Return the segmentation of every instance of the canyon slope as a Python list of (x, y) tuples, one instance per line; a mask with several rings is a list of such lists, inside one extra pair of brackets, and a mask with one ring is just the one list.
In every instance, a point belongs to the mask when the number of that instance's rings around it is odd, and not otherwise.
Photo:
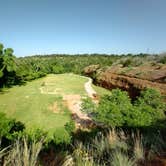
[(108, 89), (120, 88), (120, 89), (128, 91), (130, 97), (134, 98), (139, 95), (140, 91), (146, 88), (153, 88), (159, 90), (163, 96), (166, 96), (166, 64), (158, 63), (147, 62), (137, 66), (124, 66), (121, 64), (113, 64), (112, 66), (102, 67), (98, 66), (100, 65), (93, 65), (89, 66), (84, 69), (84, 74), (89, 76), (93, 78), (94, 82), (99, 85)]

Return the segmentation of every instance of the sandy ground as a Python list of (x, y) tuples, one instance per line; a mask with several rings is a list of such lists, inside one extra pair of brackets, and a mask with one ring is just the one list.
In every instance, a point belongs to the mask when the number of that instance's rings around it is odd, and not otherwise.
[[(67, 95), (63, 96), (63, 99), (66, 103), (69, 109), (72, 113), (72, 116), (76, 123), (76, 127), (79, 128), (86, 128), (92, 126), (93, 126), (93, 122), (91, 118), (85, 113), (84, 114), (81, 110), (81, 96), (79, 95)], [(89, 77), (88, 81), (84, 85), (86, 91), (89, 97), (91, 97), (93, 100), (96, 93), (94, 89), (93, 89), (91, 85), (92, 85), (92, 81)]]
[(86, 82), (84, 86), (87, 93), (89, 97), (93, 99), (95, 95), (96, 96), (97, 95), (95, 90), (93, 89), (91, 85), (92, 85), (92, 79), (90, 78), (89, 77), (88, 82)]

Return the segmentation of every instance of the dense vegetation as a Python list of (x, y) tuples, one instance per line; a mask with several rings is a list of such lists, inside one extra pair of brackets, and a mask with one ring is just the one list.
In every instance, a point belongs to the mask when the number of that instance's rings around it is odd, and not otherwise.
[[(10, 165), (14, 166), (23, 165), (33, 166), (40, 165), (61, 165), (68, 166), (72, 165), (85, 166), (93, 166), (106, 165), (121, 166), (146, 165), (149, 161), (154, 159), (156, 155), (162, 155), (166, 150), (165, 138), (166, 126), (166, 119), (165, 115), (166, 105), (162, 98), (161, 94), (157, 91), (153, 89), (145, 89), (137, 99), (133, 101), (131, 100), (126, 92), (115, 88), (110, 94), (102, 96), (97, 107), (90, 99), (84, 99), (82, 106), (82, 110), (90, 115), (98, 126), (96, 128), (86, 131), (75, 131), (75, 126), (73, 121), (67, 122), (64, 127), (69, 137), (68, 141), (58, 140), (56, 136), (48, 140), (47, 132), (43, 131), (40, 129), (35, 129), (31, 132), (27, 132), (26, 128), (24, 124), (8, 117), (4, 114), (0, 113), (0, 165)], [(2, 92), (4, 87), (9, 87), (16, 84), (21, 85), (31, 80), (45, 76), (48, 74), (52, 73), (56, 74), (72, 72), (78, 74), (82, 74), (83, 68), (89, 65), (97, 64), (103, 67), (106, 67), (112, 65), (121, 65), (125, 67), (138, 66), (146, 62), (159, 63), (166, 64), (165, 55), (148, 55), (144, 54), (134, 55), (131, 54), (118, 56), (116, 55), (100, 55), (96, 54), (88, 55), (54, 55), (36, 56), (20, 58), (16, 58), (13, 54), (13, 50), (9, 48), (5, 49), (1, 43), (0, 48), (0, 85)], [(52, 154), (51, 159), (45, 159), (45, 153), (47, 157)]]
[(34, 56), (17, 58), (13, 55), (13, 50), (10, 48), (5, 49), (3, 45), (1, 43), (0, 45), (0, 86), (9, 86), (15, 84), (20, 84), (25, 82), (31, 80), (45, 76), (47, 74), (52, 73), (56, 74), (74, 72), (72, 73), (78, 74), (82, 74), (83, 68), (90, 65), (94, 64), (98, 64), (102, 67), (111, 66), (112, 64), (116, 65), (120, 64), (124, 66), (138, 66), (146, 62), (161, 63), (165, 64), (165, 59), (166, 55), (165, 54), (159, 55), (137, 54), (139, 55), (128, 54), (124, 55), (119, 55), (109, 54), (111, 55), (103, 54), (92, 54), (70, 55), (61, 54), (47, 55), (41, 55), (43, 56), (38, 55)]
[(153, 89), (147, 89), (141, 92), (141, 94), (135, 101), (131, 102), (131, 100), (128, 95), (127, 92), (119, 90), (120, 89), (115, 89), (111, 91), (113, 93), (110, 95), (105, 95), (101, 98), (98, 106), (96, 107), (94, 103), (89, 99), (85, 99), (82, 104), (82, 110), (87, 113), (92, 114), (94, 119), (95, 120), (104, 125), (112, 127), (123, 127), (138, 128), (153, 127), (151, 126), (160, 127), (155, 125), (162, 125), (156, 122), (160, 121), (165, 120), (165, 115), (164, 113), (166, 109), (166, 105), (162, 98), (161, 94), (157, 91)]

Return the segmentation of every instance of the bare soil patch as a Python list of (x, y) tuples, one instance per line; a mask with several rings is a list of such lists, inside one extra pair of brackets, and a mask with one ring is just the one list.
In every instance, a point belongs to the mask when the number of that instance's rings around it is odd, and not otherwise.
[(73, 119), (76, 123), (76, 128), (87, 128), (91, 126), (92, 126), (93, 121), (92, 120), (88, 115), (82, 112), (81, 111), (81, 96), (79, 95), (66, 95), (62, 97), (64, 98), (63, 99), (69, 109), (72, 113), (72, 117)]
[(55, 102), (54, 101), (53, 105), (49, 106), (49, 110), (50, 110), (54, 113), (61, 113), (60, 109), (58, 107), (57, 103)]
[(61, 90), (60, 88), (52, 89), (54, 90), (49, 90), (49, 88), (45, 87), (41, 87), (39, 88), (42, 95), (43, 94), (51, 94), (52, 95), (59, 94)]

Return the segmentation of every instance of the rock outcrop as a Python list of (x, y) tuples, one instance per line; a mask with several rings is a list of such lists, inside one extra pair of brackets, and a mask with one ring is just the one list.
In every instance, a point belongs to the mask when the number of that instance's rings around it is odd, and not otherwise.
[(94, 72), (96, 77), (95, 79), (95, 83), (99, 85), (108, 89), (120, 88), (120, 89), (128, 91), (129, 95), (133, 98), (134, 98), (139, 95), (140, 91), (146, 88), (154, 88), (160, 91), (163, 96), (166, 96), (166, 65), (161, 65), (159, 64), (154, 66), (145, 64), (144, 65), (137, 67), (125, 67), (125, 68), (120, 65), (113, 66), (105, 68), (106, 69), (98, 68), (93, 68), (93, 66), (88, 67), (90, 69), (86, 68), (86, 72), (84, 69), (84, 73), (89, 76), (94, 76)]

